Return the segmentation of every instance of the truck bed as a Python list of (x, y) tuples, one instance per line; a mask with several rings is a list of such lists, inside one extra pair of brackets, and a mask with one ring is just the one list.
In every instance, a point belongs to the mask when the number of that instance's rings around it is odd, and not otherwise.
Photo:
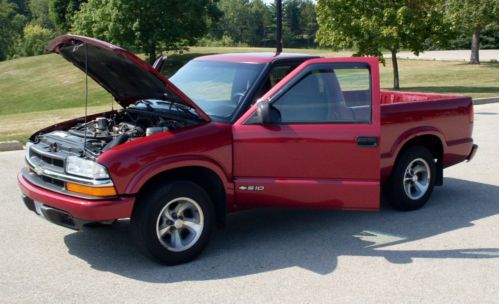
[(382, 180), (386, 179), (391, 171), (396, 155), (404, 144), (418, 136), (431, 136), (440, 140), (442, 144), (443, 160), (443, 168), (447, 167), (465, 160), (471, 150), (473, 143), (472, 139), (473, 117), (472, 99), (468, 97), (425, 93), (403, 92), (381, 91), (381, 171)]

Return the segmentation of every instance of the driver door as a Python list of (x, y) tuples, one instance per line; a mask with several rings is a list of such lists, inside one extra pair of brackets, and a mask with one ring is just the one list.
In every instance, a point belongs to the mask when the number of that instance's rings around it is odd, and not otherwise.
[(273, 118), (272, 122), (264, 124), (256, 111), (258, 102), (233, 125), (234, 147), (234, 170), (237, 207), (309, 207), (335, 209), (374, 210), (379, 208), (380, 194), (380, 152), (379, 148), (380, 128), (380, 97), (378, 63), (376, 59), (370, 58), (327, 59), (323, 58), (306, 61), (269, 91), (260, 102), (268, 102)]

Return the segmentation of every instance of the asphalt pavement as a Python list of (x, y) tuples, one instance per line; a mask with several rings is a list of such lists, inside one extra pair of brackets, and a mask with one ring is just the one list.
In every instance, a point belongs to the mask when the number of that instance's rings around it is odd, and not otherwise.
[(0, 233), (0, 303), (336, 303), (499, 303), (499, 104), (475, 106), (475, 141), (481, 146), (476, 157), (471, 163), (462, 163), (445, 171), (445, 186), (436, 189), (427, 207), (415, 212), (398, 212), (385, 207), (379, 212), (342, 212), (311, 210), (255, 210), (231, 215), (226, 229), (217, 231), (206, 251), (200, 258), (188, 264), (172, 267), (160, 266), (148, 260), (139, 253), (129, 237), (128, 222), (122, 221), (111, 227), (96, 227), (77, 232), (48, 223), (23, 207), (15, 177), (23, 162), (23, 151), (0, 152), (0, 202), (1, 210)]
[[(441, 51), (428, 51), (420, 53), (417, 57), (413, 52), (399, 52), (397, 55), (398, 58), (403, 59), (431, 60), (448, 61), (469, 61), (471, 56), (471, 50), (445, 50)], [(499, 50), (495, 50), (480, 50), (479, 56), (481, 62), (499, 62)], [(391, 54), (386, 54), (385, 57), (387, 58), (391, 58)]]

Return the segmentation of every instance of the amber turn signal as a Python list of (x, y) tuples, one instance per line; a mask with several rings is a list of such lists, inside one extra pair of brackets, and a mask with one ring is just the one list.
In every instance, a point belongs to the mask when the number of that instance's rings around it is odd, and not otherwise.
[(83, 185), (67, 182), (66, 185), (66, 189), (71, 192), (77, 193), (90, 196), (103, 197), (116, 196), (117, 194), (115, 189), (113, 186), (101, 187), (96, 187)]

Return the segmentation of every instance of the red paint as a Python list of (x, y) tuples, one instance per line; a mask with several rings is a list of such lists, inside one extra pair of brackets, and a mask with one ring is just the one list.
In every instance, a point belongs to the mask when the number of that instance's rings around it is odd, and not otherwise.
[(400, 150), (404, 144), (415, 137), (425, 135), (431, 135), (439, 138), (443, 146), (443, 162), (445, 168), (463, 161), (470, 152), (473, 144), (472, 134), (474, 121), (470, 118), (473, 112), (472, 99), (468, 97), (430, 94), (382, 91), (381, 96), (382, 101), (381, 110), (381, 173), (382, 181), (389, 177), (393, 165)]
[[(316, 178), (302, 179), (275, 178), (237, 178), (235, 182), (236, 190), (236, 201), (238, 209), (261, 207), (301, 207), (327, 209), (350, 210), (377, 210), (379, 207), (378, 198), (380, 194), (380, 186), (378, 180), (368, 180), (364, 181), (354, 180)], [(258, 185), (265, 187), (264, 191), (240, 191), (239, 187)]]
[[(373, 58), (320, 58), (306, 61), (287, 76), (263, 97), (271, 99), (287, 82), (292, 80), (310, 65), (324, 63), (365, 63), (370, 65), (372, 77), (372, 99), (373, 105), (372, 124), (334, 124), (280, 125), (266, 126), (244, 124), (255, 111), (254, 105), (233, 124), (214, 122), (206, 122), (197, 126), (177, 131), (160, 133), (121, 145), (103, 153), (97, 160), (108, 168), (120, 198), (108, 201), (87, 201), (54, 193), (34, 186), (21, 178), (19, 182), (24, 194), (58, 208), (65, 210), (82, 219), (99, 221), (130, 216), (135, 196), (146, 182), (158, 174), (177, 168), (199, 166), (213, 171), (224, 184), (228, 211), (260, 206), (294, 207), (304, 207), (353, 210), (375, 210), (379, 208), (380, 184), (389, 176), (396, 157), (405, 143), (418, 136), (425, 135), (435, 136), (442, 142), (444, 155), (443, 164), (448, 166), (464, 161), (471, 151), (472, 139), (472, 103), (470, 98), (465, 97), (418, 93), (380, 92), (378, 62)], [(271, 63), (276, 58), (272, 55), (241, 55), (202, 56), (203, 60), (244, 62), (264, 60)], [(381, 143), (377, 148), (359, 148), (355, 142), (359, 136), (379, 137)], [(244, 191), (240, 187), (264, 186), (265, 191)], [(48, 131), (76, 122), (70, 121), (44, 130)]]
[[(380, 186), (379, 181), (379, 148), (365, 148), (357, 146), (357, 136), (380, 137), (379, 107), (379, 82), (378, 61), (373, 58), (357, 58), (353, 60), (349, 58), (323, 58), (309, 60), (299, 66), (262, 98), (269, 99), (289, 81), (295, 78), (311, 65), (326, 63), (360, 62), (370, 64), (372, 72), (373, 120), (372, 124), (302, 124), (265, 126), (244, 124), (256, 109), (256, 105), (238, 120), (233, 127), (234, 137), (234, 173), (236, 180), (236, 202), (240, 207), (259, 206), (293, 206), (344, 209), (356, 209), (373, 210), (379, 207)], [(249, 185), (265, 185), (265, 191), (238, 191), (239, 187)]]
[(141, 138), (114, 148), (101, 155), (96, 161), (106, 166), (112, 172), (111, 176), (119, 193), (136, 194), (149, 179), (157, 174), (173, 168), (192, 166), (201, 166), (209, 169), (216, 173), (228, 189), (232, 180), (232, 140), (231, 125), (213, 122), (186, 129), (169, 132), (158, 133), (151, 136)]

